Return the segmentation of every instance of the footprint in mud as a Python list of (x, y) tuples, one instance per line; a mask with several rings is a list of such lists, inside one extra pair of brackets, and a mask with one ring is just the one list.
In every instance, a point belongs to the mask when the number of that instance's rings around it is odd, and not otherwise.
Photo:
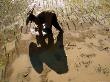
[(76, 69), (78, 72), (80, 68), (85, 67), (83, 68), (87, 68), (94, 62), (90, 60), (85, 60), (87, 61), (80, 61), (76, 63), (75, 64)]
[(110, 51), (110, 47), (107, 47), (103, 48), (103, 50), (109, 52)]
[(98, 64), (98, 65), (95, 70), (96, 70), (97, 73), (99, 73), (103, 74), (107, 76), (109, 76), (110, 72), (110, 65), (108, 66), (109, 65), (104, 65), (104, 66), (100, 64)]
[(31, 79), (29, 75), (31, 71), (31, 68), (29, 67), (16, 75), (18, 76), (16, 77), (17, 81), (18, 82), (29, 82)]
[(77, 45), (75, 43), (69, 42), (65, 44), (65, 47), (67, 50), (75, 48)]
[(98, 41), (100, 45), (99, 48), (98, 46), (99, 50), (109, 52), (110, 51), (110, 47), (108, 46), (103, 46), (105, 45), (103, 40), (100, 40)]
[(95, 53), (91, 54), (85, 54), (83, 53), (80, 55), (83, 59), (84, 57), (88, 58), (92, 58), (96, 56), (96, 54)]
[(90, 44), (87, 44), (88, 49), (89, 48), (93, 48), (93, 47), (100, 51), (103, 51), (110, 52), (110, 47), (106, 46), (105, 45), (103, 42), (103, 40), (100, 40), (98, 41), (100, 45), (95, 45), (95, 44), (91, 42)]
[(95, 53), (89, 54), (85, 54), (83, 53), (79, 56), (81, 57), (77, 57), (80, 58), (78, 62), (75, 63), (75, 66), (77, 70), (78, 72), (81, 67), (88, 68), (93, 62), (92, 58), (93, 59), (96, 55)]

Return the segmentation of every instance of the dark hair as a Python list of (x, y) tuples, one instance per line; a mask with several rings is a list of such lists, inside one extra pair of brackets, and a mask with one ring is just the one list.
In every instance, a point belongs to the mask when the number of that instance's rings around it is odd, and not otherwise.
[(35, 20), (36, 16), (35, 18), (35, 14), (34, 16), (31, 12), (31, 14), (29, 14), (26, 20), (26, 25), (28, 25), (29, 21), (31, 22)]

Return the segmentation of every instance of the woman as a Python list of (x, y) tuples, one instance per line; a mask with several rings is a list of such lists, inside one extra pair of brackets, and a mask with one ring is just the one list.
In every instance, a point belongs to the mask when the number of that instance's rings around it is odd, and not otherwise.
[[(39, 35), (42, 36), (43, 35), (42, 32), (43, 28), (43, 24), (45, 24), (45, 28), (46, 26), (45, 30), (47, 33), (48, 34), (52, 34), (52, 25), (58, 30), (61, 32), (63, 32), (63, 31), (60, 26), (57, 20), (56, 14), (54, 12), (50, 11), (44, 11), (38, 14), (37, 16), (33, 15), (33, 13), (34, 7), (30, 12), (29, 10), (28, 16), (26, 20), (26, 24), (27, 26), (30, 21), (31, 23), (34, 22), (37, 26), (38, 24), (38, 30), (39, 28), (38, 32), (39, 30)], [(27, 31), (26, 30), (26, 32), (27, 32)]]

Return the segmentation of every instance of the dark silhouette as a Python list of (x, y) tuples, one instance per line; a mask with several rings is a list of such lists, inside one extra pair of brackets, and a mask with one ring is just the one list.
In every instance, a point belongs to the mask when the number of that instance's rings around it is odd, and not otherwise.
[[(66, 73), (68, 71), (67, 58), (64, 50), (63, 43), (63, 33), (59, 33), (57, 37), (57, 41), (54, 45), (53, 42), (54, 44), (53, 36), (51, 35), (49, 36), (48, 34), (48, 41), (51, 41), (47, 43), (44, 41), (42, 41), (42, 44), (40, 41), (41, 47), (37, 47), (37, 44), (32, 42), (30, 43), (29, 50), (29, 54), (31, 63), (33, 67), (36, 71), (36, 72), (41, 73), (43, 70), (43, 63), (44, 63), (53, 70), (57, 73), (60, 74)], [(52, 45), (51, 43), (52, 41)], [(38, 40), (38, 37), (37, 38)]]
[[(40, 36), (42, 36), (43, 25), (44, 23), (47, 30), (49, 29), (50, 30), (45, 32), (49, 33), (52, 33), (51, 29), (52, 31), (52, 25), (58, 30), (61, 32), (63, 32), (63, 31), (60, 26), (57, 20), (56, 14), (54, 12), (50, 11), (44, 11), (40, 13), (39, 13), (36, 17), (33, 13), (34, 8), (28, 12), (28, 16), (26, 20), (26, 25), (28, 25), (29, 21), (30, 23), (34, 22), (37, 26), (38, 24), (38, 27), (39, 31), (38, 29)], [(28, 27), (27, 26), (26, 32), (27, 32)]]

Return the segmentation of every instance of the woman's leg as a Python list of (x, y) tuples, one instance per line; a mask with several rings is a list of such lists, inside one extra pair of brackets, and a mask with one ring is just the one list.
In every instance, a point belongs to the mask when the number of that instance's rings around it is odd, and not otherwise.
[(56, 14), (54, 14), (52, 20), (52, 24), (55, 28), (61, 32), (63, 32), (63, 31), (60, 26), (57, 19)]

